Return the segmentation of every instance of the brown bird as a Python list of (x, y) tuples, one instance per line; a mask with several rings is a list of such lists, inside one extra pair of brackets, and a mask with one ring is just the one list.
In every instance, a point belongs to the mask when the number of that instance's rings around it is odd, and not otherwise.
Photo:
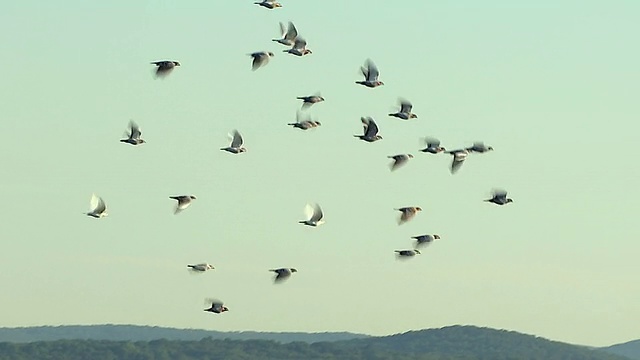
[(400, 225), (412, 219), (417, 213), (417, 212), (422, 211), (421, 207), (404, 207), (402, 208), (396, 208), (395, 210), (402, 212), (402, 213), (398, 221), (399, 226)]

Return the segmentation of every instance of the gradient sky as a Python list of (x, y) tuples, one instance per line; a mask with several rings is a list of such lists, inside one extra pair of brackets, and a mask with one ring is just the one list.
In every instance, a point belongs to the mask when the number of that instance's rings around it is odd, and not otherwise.
[[(93, 2), (74, 0), (54, 3), (26, 0), (4, 3), (0, 12), (0, 46), (4, 61), (0, 113), (2, 185), (0, 275), (0, 320), (7, 327), (72, 324), (133, 324), (232, 331), (348, 331), (379, 335), (458, 324), (509, 329), (567, 342), (599, 346), (640, 338), (638, 211), (640, 169), (635, 160), (639, 129), (637, 97), (640, 90), (639, 1), (403, 1), (395, 2), (282, 0), (283, 8), (271, 11), (245, 1), (164, 0)], [(421, 136), (437, 136), (449, 150), (482, 140), (496, 151), (471, 155), (456, 175), (449, 174), (450, 156), (419, 153)], [(281, 52), (287, 48), (270, 40), (279, 37), (278, 22), (293, 21), (314, 54), (300, 58)], [(306, 132), (288, 127), (301, 103), (295, 98), (318, 91), (327, 99), (308, 110), (323, 126)], [(395, 261), (393, 250), (412, 247), (410, 236), (436, 232), (443, 238), (409, 261)], [(370, 89), (354, 84), (367, 57), (377, 63), (386, 86)], [(316, 229), (297, 224), (308, 201), (322, 204), (327, 223)], [(352, 136), (361, 132), (360, 116), (374, 116), (384, 140), (367, 144)], [(118, 142), (131, 118), (141, 126), (146, 145), (135, 147)], [(248, 152), (237, 156), (219, 150), (235, 127), (243, 134)], [(396, 108), (398, 96), (412, 100), (418, 119), (408, 122), (386, 116)], [(98, 220), (84, 216), (93, 191), (106, 201), (110, 217)], [(154, 80), (152, 60), (175, 59), (183, 64), (164, 80)], [(494, 187), (505, 188), (516, 202), (502, 207), (482, 202)], [(277, 53), (267, 66), (252, 73), (248, 53), (265, 50)], [(222, 298), (231, 311), (220, 316), (202, 312), (204, 297)], [(425, 209), (413, 221), (398, 227), (396, 207), (417, 205)], [(190, 208), (175, 217), (170, 195), (193, 194), (198, 198)], [(268, 268), (295, 267), (299, 270), (286, 284), (274, 285)], [(386, 156), (402, 153), (416, 155), (406, 166), (391, 174)], [(186, 263), (211, 262), (217, 270), (190, 277)]]

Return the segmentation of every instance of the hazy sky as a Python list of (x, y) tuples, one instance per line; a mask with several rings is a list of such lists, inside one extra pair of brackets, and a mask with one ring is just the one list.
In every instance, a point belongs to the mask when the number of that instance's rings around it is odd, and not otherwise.
[[(397, 2), (281, 0), (285, 7), (271, 11), (247, 1), (164, 0), (93, 2), (74, 0), (54, 3), (26, 0), (3, 4), (0, 13), (0, 47), (4, 61), (0, 113), (2, 188), (0, 274), (0, 316), (2, 327), (117, 323), (233, 331), (349, 331), (379, 335), (458, 324), (503, 328), (578, 344), (605, 345), (640, 338), (638, 213), (640, 168), (636, 161), (639, 126), (637, 100), (640, 89), (638, 1), (401, 1)], [(471, 155), (456, 175), (449, 174), (450, 155), (419, 153), (421, 136), (435, 136), (450, 150), (483, 141), (496, 151)], [(293, 21), (314, 54), (301, 58), (281, 52), (278, 22)], [(306, 132), (288, 127), (301, 103), (296, 97), (319, 92), (327, 99), (308, 110), (323, 126)], [(396, 261), (393, 251), (412, 247), (411, 236), (437, 233), (443, 238), (409, 261)], [(385, 85), (373, 90), (354, 84), (367, 57), (378, 65)], [(327, 224), (314, 229), (299, 224), (307, 202), (321, 203)], [(376, 118), (383, 140), (368, 144), (352, 136), (362, 133), (361, 115)], [(136, 147), (118, 142), (131, 118), (141, 126), (146, 144)], [(243, 134), (248, 152), (236, 156), (219, 150), (228, 145), (227, 133), (236, 128)], [(152, 60), (175, 59), (183, 64), (164, 80), (154, 80)], [(418, 119), (403, 121), (386, 115), (396, 110), (398, 96), (412, 100)], [(105, 198), (110, 216), (98, 220), (85, 216), (93, 192)], [(502, 207), (483, 202), (493, 187), (505, 188), (516, 202)], [(174, 217), (170, 195), (193, 194), (198, 198), (190, 208)], [(219, 297), (231, 310), (221, 316), (202, 312), (204, 297)], [(264, 50), (277, 53), (267, 66), (252, 73), (249, 53)], [(417, 205), (424, 209), (413, 221), (398, 227), (396, 207)], [(294, 267), (299, 270), (288, 282), (274, 286), (269, 268)], [(410, 152), (416, 157), (398, 171), (390, 173), (386, 156)], [(190, 277), (187, 263), (211, 262), (217, 270)]]

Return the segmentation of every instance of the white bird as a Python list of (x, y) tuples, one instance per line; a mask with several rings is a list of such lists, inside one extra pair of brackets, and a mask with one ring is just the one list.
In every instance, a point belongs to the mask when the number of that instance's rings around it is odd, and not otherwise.
[(396, 208), (395, 210), (399, 211), (402, 213), (399, 219), (398, 220), (398, 224), (400, 225), (412, 219), (418, 213), (416, 212), (422, 211), (422, 207), (405, 207), (401, 208)]
[(369, 142), (374, 142), (378, 140), (382, 139), (382, 136), (378, 134), (379, 129), (373, 118), (369, 117), (361, 117), (361, 122), (363, 123), (364, 131), (364, 135), (354, 135), (354, 137), (358, 137), (362, 140)]
[(179, 62), (177, 61), (166, 60), (162, 60), (162, 61), (151, 62), (151, 64), (153, 64), (157, 66), (156, 73), (156, 77), (168, 75), (175, 67), (180, 66), (181, 66)]
[(271, 57), (275, 57), (273, 52), (262, 51), (260, 52), (255, 52), (248, 55), (253, 58), (252, 65), (252, 71), (254, 71), (261, 67), (266, 65)]
[(306, 130), (317, 127), (321, 126), (321, 122), (313, 120), (309, 117), (306, 119), (301, 121), (301, 115), (300, 111), (296, 111), (296, 122), (294, 123), (289, 123), (288, 125), (295, 127), (293, 128), (298, 128), (302, 130)]
[(142, 144), (146, 142), (145, 140), (141, 139), (141, 131), (138, 125), (132, 120), (131, 120), (129, 124), (129, 128), (130, 128), (128, 136), (126, 139), (121, 139), (120, 142), (127, 143), (133, 145), (138, 145)]
[(230, 133), (231, 140), (231, 144), (227, 147), (219, 149), (225, 151), (235, 154), (238, 154), (244, 152), (248, 151), (247, 150), (243, 145), (243, 139), (240, 133), (236, 130), (235, 129), (232, 135)]
[(274, 279), (275, 284), (276, 283), (281, 282), (287, 279), (291, 276), (291, 274), (296, 272), (298, 271), (294, 268), (281, 268), (277, 269), (272, 269), (268, 271), (273, 272), (277, 274)]
[(412, 105), (408, 100), (400, 99), (400, 103), (401, 107), (399, 111), (395, 113), (390, 113), (389, 116), (396, 117), (404, 120), (408, 120), (413, 118), (417, 118), (417, 115), (411, 112), (412, 110)]
[(297, 38), (298, 34), (297, 30), (294, 24), (290, 20), (288, 24), (288, 30), (282, 22), (279, 23), (281, 31), (282, 37), (281, 39), (273, 39), (271, 40), (287, 46), (293, 46), (296, 38)]
[(415, 247), (426, 246), (430, 244), (437, 239), (441, 239), (439, 235), (421, 235), (417, 236), (414, 236), (410, 238), (417, 240), (416, 241)]
[(387, 157), (390, 158), (394, 160), (394, 162), (390, 165), (391, 171), (393, 171), (407, 163), (413, 156), (412, 154), (397, 154), (399, 155), (389, 156)]
[(465, 149), (459, 149), (457, 150), (447, 151), (446, 153), (450, 154), (453, 156), (450, 170), (452, 174), (455, 174), (459, 169), (468, 156), (469, 155), (469, 151)]
[(307, 44), (306, 40), (305, 40), (299, 36), (295, 39), (293, 46), (292, 45), (291, 49), (285, 50), (282, 51), (285, 52), (298, 56), (302, 56), (313, 53), (312, 52), (312, 51), (306, 48)]
[(177, 203), (173, 214), (177, 214), (183, 210), (190, 206), (193, 200), (196, 200), (196, 197), (192, 195), (182, 195), (180, 196), (171, 196), (168, 198), (172, 199), (177, 200)]
[(264, 0), (261, 2), (255, 2), (253, 3), (259, 5), (268, 9), (273, 9), (278, 8), (283, 6), (278, 2), (274, 0)]
[(325, 221), (323, 219), (323, 212), (321, 208), (317, 203), (314, 207), (309, 204), (307, 204), (305, 208), (305, 214), (308, 219), (309, 220), (299, 221), (299, 223), (310, 226), (315, 227), (322, 225)]
[(368, 58), (365, 63), (365, 67), (361, 67), (362, 74), (364, 75), (365, 79), (364, 81), (356, 81), (357, 84), (360, 84), (370, 88), (374, 88), (385, 84), (379, 80), (379, 71), (374, 63)]
[(199, 272), (199, 273), (208, 271), (209, 270), (213, 270), (214, 268), (214, 266), (210, 264), (206, 263), (201, 263), (199, 264), (187, 265), (190, 271), (195, 272)]
[(85, 214), (94, 218), (101, 218), (107, 216), (108, 216), (106, 205), (102, 198), (94, 194), (93, 193), (90, 201), (90, 205), (91, 211)]

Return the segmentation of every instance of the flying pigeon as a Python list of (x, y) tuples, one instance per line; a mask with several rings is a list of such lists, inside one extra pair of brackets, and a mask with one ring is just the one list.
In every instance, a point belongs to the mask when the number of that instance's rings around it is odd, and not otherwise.
[(416, 241), (415, 247), (426, 246), (430, 244), (437, 239), (441, 239), (439, 235), (421, 235), (417, 236), (414, 236), (410, 238), (417, 240)]
[(398, 224), (401, 225), (410, 220), (418, 213), (416, 212), (422, 211), (421, 207), (402, 207), (404, 208), (399, 208), (393, 209), (399, 211), (402, 213), (398, 221)]
[(153, 64), (157, 66), (156, 73), (156, 77), (168, 75), (176, 66), (180, 66), (180, 62), (176, 61), (163, 60), (163, 61), (150, 62)]
[(312, 51), (306, 48), (307, 44), (306, 40), (305, 40), (299, 36), (295, 39), (293, 46), (289, 49), (287, 50), (283, 50), (283, 52), (285, 52), (298, 56), (302, 56), (313, 53), (312, 52)]
[(195, 272), (205, 272), (209, 270), (213, 270), (214, 268), (214, 266), (210, 264), (206, 263), (202, 263), (198, 264), (192, 265), (187, 265), (190, 271)]
[(196, 199), (196, 197), (191, 195), (184, 195), (180, 196), (171, 196), (168, 198), (173, 199), (178, 201), (175, 208), (174, 213), (175, 214), (177, 214), (191, 205), (192, 201)]
[(272, 269), (268, 271), (274, 272), (277, 274), (274, 279), (275, 284), (276, 283), (281, 282), (287, 279), (291, 276), (291, 274), (296, 272), (298, 271), (294, 268), (281, 268), (277, 269)]
[(305, 109), (316, 103), (322, 102), (326, 100), (318, 93), (319, 94), (307, 96), (297, 97), (297, 99), (302, 100), (303, 100), (302, 107), (304, 109)]
[(323, 212), (321, 208), (317, 203), (314, 207), (309, 204), (307, 204), (305, 208), (305, 215), (310, 219), (298, 222), (302, 224), (314, 227), (324, 224), (323, 216)]
[(261, 2), (255, 2), (253, 3), (259, 5), (268, 9), (273, 9), (278, 8), (283, 6), (278, 2), (274, 0), (264, 0)]
[(229, 136), (233, 138), (232, 139), (230, 146), (223, 148), (219, 149), (235, 154), (237, 154), (242, 153), (247, 151), (247, 150), (243, 145), (243, 139), (239, 132), (236, 130), (234, 130), (233, 135)]
[(390, 165), (391, 171), (393, 171), (405, 164), (409, 159), (413, 158), (413, 154), (398, 154), (400, 155), (389, 156), (387, 156), (395, 161)]
[(416, 255), (416, 254), (420, 254), (420, 252), (421, 251), (413, 249), (415, 250), (395, 250), (395, 253), (397, 253), (397, 256), (400, 257), (412, 257)]
[(298, 35), (297, 29), (291, 21), (288, 24), (288, 30), (281, 21), (280, 26), (282, 37), (281, 39), (273, 39), (271, 40), (287, 46), (293, 46), (296, 39)]
[(275, 57), (273, 52), (260, 51), (262, 52), (255, 52), (248, 55), (253, 58), (252, 65), (252, 71), (254, 71), (261, 67), (266, 65), (271, 57)]
[(491, 202), (498, 205), (504, 205), (513, 202), (512, 198), (507, 198), (507, 192), (503, 190), (494, 190), (492, 199), (483, 200), (486, 202)]
[(93, 193), (90, 201), (90, 205), (91, 211), (85, 214), (94, 218), (101, 218), (107, 216), (108, 216), (106, 205), (102, 198), (94, 194)]
[(447, 151), (444, 147), (440, 146), (440, 142), (439, 140), (434, 138), (426, 137), (424, 140), (426, 144), (426, 148), (419, 150), (422, 152), (427, 152), (432, 154), (436, 154), (443, 151)]
[(364, 81), (356, 81), (356, 84), (360, 84), (370, 88), (374, 88), (385, 84), (378, 80), (379, 72), (375, 64), (368, 58), (365, 63), (365, 67), (361, 67), (362, 74), (364, 75), (365, 79)]
[(301, 114), (298, 110), (296, 113), (296, 121), (295, 123), (291, 123), (287, 124), (289, 125), (302, 130), (306, 130), (317, 127), (321, 126), (321, 124), (319, 121), (311, 120), (309, 116), (306, 120), (301, 120)]
[(378, 135), (379, 130), (377, 125), (374, 120), (370, 117), (361, 117), (361, 121), (364, 127), (364, 135), (354, 135), (354, 137), (358, 137), (362, 140), (369, 142), (374, 142), (378, 140), (382, 139), (382, 136)]
[(401, 107), (399, 111), (395, 113), (390, 113), (389, 116), (396, 117), (404, 120), (408, 120), (413, 118), (417, 118), (417, 115), (411, 112), (412, 110), (412, 105), (409, 101), (401, 99), (400, 101)]
[(452, 157), (451, 169), (450, 167), (451, 174), (455, 174), (459, 169), (460, 168), (467, 157), (469, 153), (469, 151), (465, 149), (460, 149), (456, 150), (448, 151), (445, 153), (451, 154), (453, 158)]
[(466, 148), (467, 151), (472, 152), (482, 153), (486, 152), (494, 150), (492, 149), (494, 148), (490, 146), (486, 146), (483, 142), (474, 142), (473, 146)]
[(205, 304), (211, 303), (211, 307), (207, 309), (204, 309), (204, 311), (220, 314), (221, 313), (229, 310), (228, 308), (224, 306), (223, 302), (217, 299), (205, 299)]
[(135, 146), (136, 145), (142, 144), (146, 142), (145, 140), (141, 139), (141, 131), (137, 124), (133, 121), (131, 120), (129, 124), (129, 128), (130, 128), (128, 136), (129, 137), (125, 139), (121, 139), (120, 142), (127, 143)]

